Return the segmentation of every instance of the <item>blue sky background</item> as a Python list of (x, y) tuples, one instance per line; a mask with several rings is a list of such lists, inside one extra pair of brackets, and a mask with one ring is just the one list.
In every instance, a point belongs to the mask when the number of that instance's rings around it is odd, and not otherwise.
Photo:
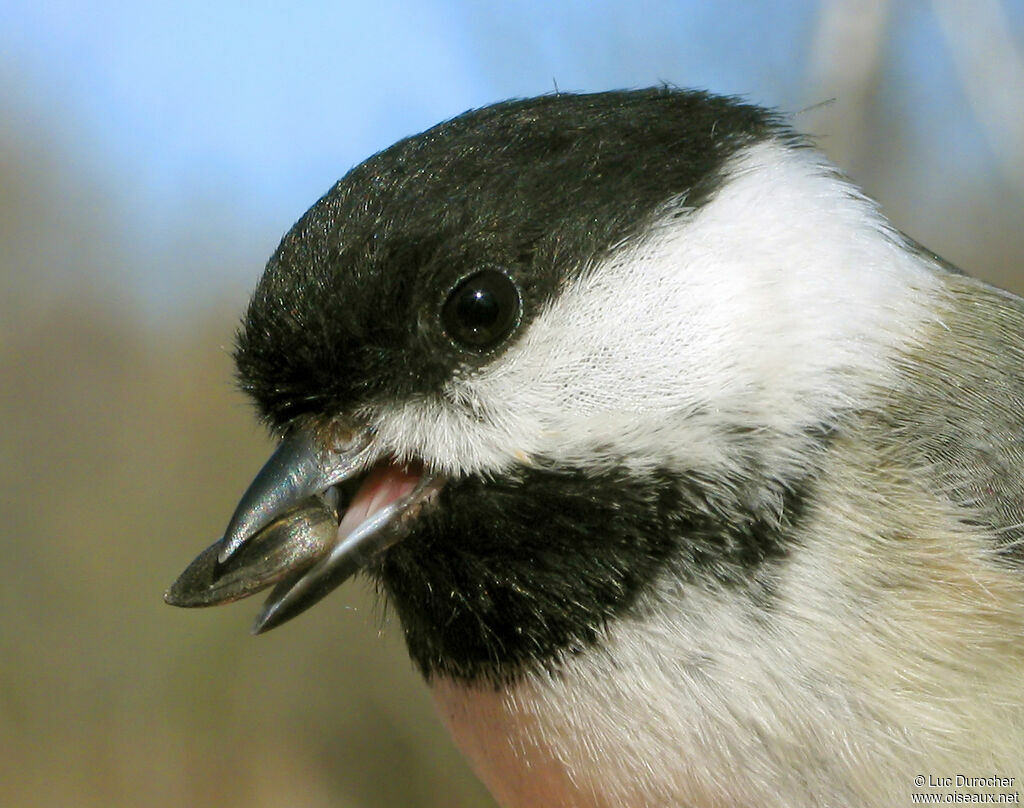
[[(232, 380), (231, 333), (265, 262), (286, 229), (351, 166), (397, 139), (471, 108), (511, 96), (672, 83), (737, 94), (785, 110), (882, 204), (898, 227), (962, 266), (1024, 293), (1024, 171), (1007, 170), (1008, 158), (1024, 167), (1024, 135), (1000, 151), (969, 101), (935, 10), (958, 0), (846, 0), (853, 12), (837, 35), (855, 34), (874, 4), (888, 2), (892, 12), (863, 99), (848, 81), (862, 49), (817, 60), (822, 7), (839, 8), (843, 0), (677, 0), (673, 2), (398, 0), (348, 2), (0, 0), (0, 424), (0, 551), (6, 574), (0, 600), (0, 806), (152, 807), (490, 806), (443, 734), (396, 630), (361, 582), (346, 586), (285, 630), (254, 641), (246, 633), (257, 604), (187, 614), (165, 607), (159, 595), (192, 555), (215, 537), (271, 445)], [(956, 31), (974, 35), (983, 57), (996, 51), (982, 11), (1001, 12), (1018, 55), (1024, 43), (1024, 0), (960, 0), (971, 15)], [(1010, 66), (993, 62), (989, 85), (1010, 117), (1024, 114), (1024, 81), (1009, 81)]]
[[(595, 90), (666, 82), (744, 95), (754, 101), (792, 111), (828, 99), (808, 74), (808, 55), (820, 8), (816, 2), (692, 2), (549, 2), (485, 3), (466, 0), (351, 2), (153, 2), (149, 3), (4, 0), (0, 20), (0, 125), (9, 138), (35, 143), (59, 170), (92, 189), (83, 196), (106, 208), (109, 237), (127, 257), (116, 280), (134, 298), (157, 308), (224, 292), (236, 297), (251, 283), (285, 229), (348, 168), (391, 142), (472, 107), (503, 98), (563, 90)], [(949, 172), (994, 172), (983, 136), (968, 109), (928, 3), (894, 1), (881, 92), (915, 155), (903, 165), (928, 199), (952, 182)], [(1024, 30), (1024, 2), (1002, 3), (1019, 44)], [(78, 271), (73, 262), (56, 262), (42, 271), (59, 279)]]

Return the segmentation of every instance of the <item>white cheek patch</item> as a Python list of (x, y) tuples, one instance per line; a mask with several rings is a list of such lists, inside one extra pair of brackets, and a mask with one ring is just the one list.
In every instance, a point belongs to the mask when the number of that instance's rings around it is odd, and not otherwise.
[(763, 142), (743, 152), (728, 170), (730, 178), (709, 203), (694, 211), (679, 211), (569, 284), (508, 351), (480, 372), (450, 380), (443, 401), (409, 402), (373, 414), (380, 439), (396, 454), (420, 457), (447, 472), (498, 473), (523, 456), (598, 463), (603, 457), (660, 457), (696, 467), (738, 464), (729, 434), (739, 428), (762, 436), (765, 462), (801, 463), (792, 441), (779, 440), (829, 422), (838, 411), (863, 404), (870, 391), (885, 387), (894, 350), (915, 340), (923, 322), (932, 317), (939, 280), (905, 247), (870, 202), (842, 180), (812, 151)]

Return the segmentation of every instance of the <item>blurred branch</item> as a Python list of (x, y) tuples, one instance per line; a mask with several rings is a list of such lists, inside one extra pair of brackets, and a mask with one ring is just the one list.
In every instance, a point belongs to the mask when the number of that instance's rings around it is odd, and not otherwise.
[(995, 157), (1017, 192), (1024, 194), (1024, 57), (1010, 33), (1010, 27), (1001, 0), (933, 0), (934, 9), (947, 41), (966, 96), (984, 130)]
[(855, 173), (865, 150), (866, 133), (870, 126), (867, 113), (879, 80), (882, 48), (886, 39), (890, 0), (822, 0), (808, 64), (808, 87), (816, 104), (830, 99), (834, 102), (814, 111), (821, 122), (815, 126), (828, 133), (827, 149), (832, 159), (845, 169)]

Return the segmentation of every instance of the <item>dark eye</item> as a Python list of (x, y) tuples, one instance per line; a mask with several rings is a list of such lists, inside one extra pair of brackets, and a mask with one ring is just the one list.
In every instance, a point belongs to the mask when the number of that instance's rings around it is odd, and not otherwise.
[(520, 322), (521, 300), (517, 287), (509, 277), (496, 270), (488, 269), (466, 278), (452, 291), (442, 310), (443, 325), (450, 338), (466, 347), (477, 350), (487, 349), (497, 344), (511, 333)]

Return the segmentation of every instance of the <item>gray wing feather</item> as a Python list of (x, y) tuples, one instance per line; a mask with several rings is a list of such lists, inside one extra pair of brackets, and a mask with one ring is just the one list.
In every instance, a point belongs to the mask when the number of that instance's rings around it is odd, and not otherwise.
[(903, 384), (893, 392), (889, 414), (894, 435), (937, 495), (945, 497), (964, 510), (964, 521), (992, 530), (1002, 555), (1024, 565), (1024, 300), (969, 277), (942, 273), (950, 292), (950, 304), (932, 338), (908, 354), (901, 370)]

